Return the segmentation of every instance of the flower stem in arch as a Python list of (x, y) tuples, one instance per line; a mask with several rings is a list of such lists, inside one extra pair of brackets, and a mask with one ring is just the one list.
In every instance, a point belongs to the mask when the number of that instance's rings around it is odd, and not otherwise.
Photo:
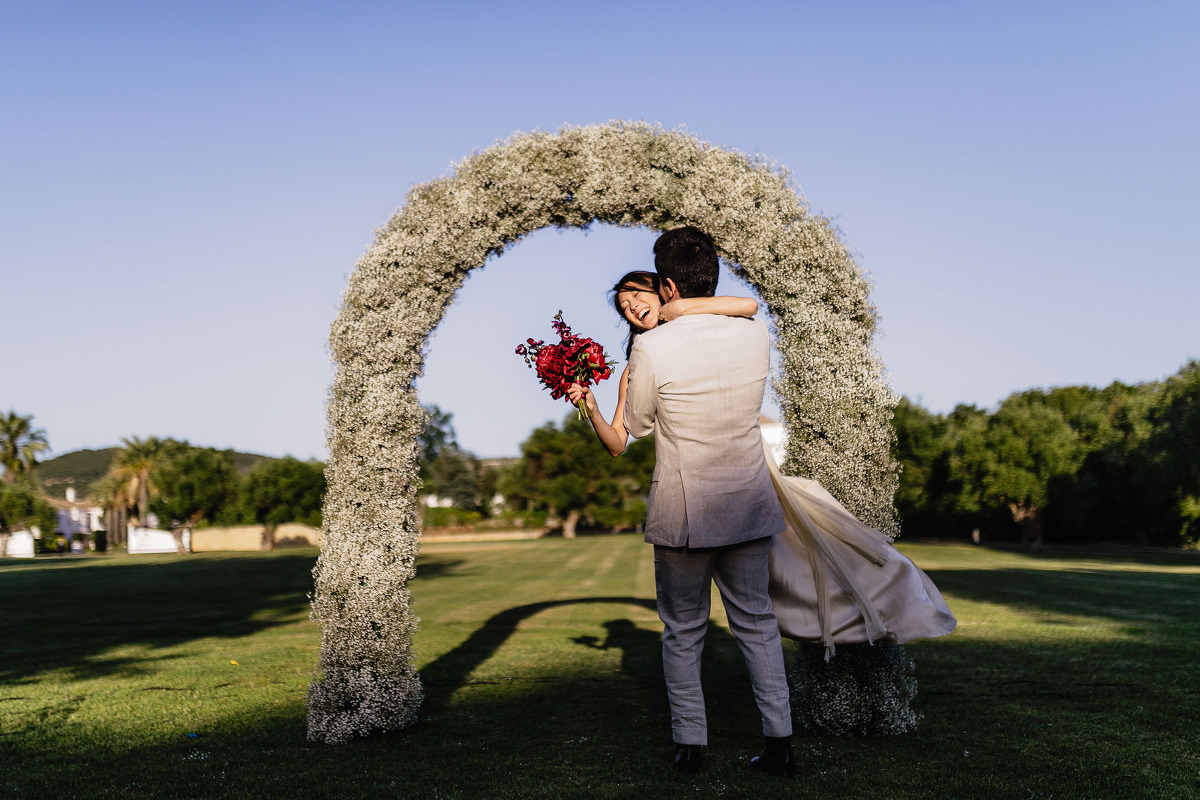
[(576, 404), (578, 411), (578, 419), (590, 421), (590, 411), (586, 405), (585, 399), (582, 396)]

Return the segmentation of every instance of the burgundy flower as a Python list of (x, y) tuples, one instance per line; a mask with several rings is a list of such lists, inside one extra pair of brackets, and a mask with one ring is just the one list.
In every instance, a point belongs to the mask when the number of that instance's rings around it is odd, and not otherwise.
[[(565, 397), (571, 384), (577, 384), (586, 387), (610, 377), (613, 362), (608, 361), (601, 345), (590, 338), (575, 335), (563, 319), (560, 310), (551, 324), (561, 341), (557, 344), (546, 345), (542, 340), (527, 339), (526, 344), (518, 345), (515, 352), (523, 357), (529, 367), (534, 369), (544, 387), (550, 390), (553, 400)], [(586, 419), (590, 416), (582, 398), (578, 404), (581, 419)]]

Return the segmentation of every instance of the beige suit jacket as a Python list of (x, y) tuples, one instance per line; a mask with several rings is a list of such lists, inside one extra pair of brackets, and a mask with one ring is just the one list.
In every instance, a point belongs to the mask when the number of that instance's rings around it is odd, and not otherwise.
[(636, 337), (631, 354), (624, 419), (627, 430), (637, 438), (655, 432), (656, 462), (650, 492), (645, 541), (672, 547), (718, 547), (774, 535), (785, 529), (782, 511), (766, 463), (758, 424), (770, 357), (768, 332), (762, 321), (716, 315), (686, 315)]

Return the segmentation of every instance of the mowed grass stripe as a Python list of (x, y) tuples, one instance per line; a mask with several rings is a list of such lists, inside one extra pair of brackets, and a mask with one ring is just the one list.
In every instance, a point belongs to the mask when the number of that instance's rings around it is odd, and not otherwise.
[(304, 694), (315, 665), (319, 631), (307, 617), (313, 552), (0, 561), (0, 797), (654, 797), (769, 796), (872, 798), (887, 797), (1188, 798), (1197, 796), (1200, 628), (1193, 601), (1199, 564), (1193, 554), (1075, 549), (1032, 556), (1012, 550), (918, 543), (900, 546), (937, 581), (962, 623), (955, 635), (908, 646), (917, 664), (923, 725), (912, 735), (865, 739), (798, 736), (802, 780), (787, 786), (747, 772), (746, 759), (759, 745), (758, 719), (736, 644), (719, 623), (710, 634), (704, 660), (711, 742), (707, 767), (698, 777), (675, 776), (665, 764), (671, 750), (654, 596), (652, 550), (633, 535), (514, 542), (426, 544), (409, 588), (422, 623), (414, 643), (427, 697), (418, 723), (405, 731), (333, 748), (304, 740)]

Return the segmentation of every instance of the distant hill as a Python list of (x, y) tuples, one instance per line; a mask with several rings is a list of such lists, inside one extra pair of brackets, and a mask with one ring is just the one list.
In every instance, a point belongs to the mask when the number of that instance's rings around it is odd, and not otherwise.
[(276, 461), (281, 459), (273, 457), (256, 454), (233, 451), (229, 451), (232, 456), (234, 466), (242, 475), (246, 474), (255, 466), (261, 463)]
[(39, 464), (35, 470), (48, 496), (64, 499), (67, 488), (73, 486), (78, 497), (87, 496), (89, 488), (106, 474), (119, 448), (112, 447), (99, 450), (84, 449), (67, 453)]
[[(120, 447), (111, 447), (97, 450), (84, 449), (67, 453), (39, 464), (35, 471), (48, 496), (61, 499), (65, 498), (67, 487), (74, 487), (78, 498), (87, 497), (93, 485), (106, 475)], [(256, 454), (230, 451), (236, 469), (244, 474), (257, 464), (277, 460), (272, 457)]]

